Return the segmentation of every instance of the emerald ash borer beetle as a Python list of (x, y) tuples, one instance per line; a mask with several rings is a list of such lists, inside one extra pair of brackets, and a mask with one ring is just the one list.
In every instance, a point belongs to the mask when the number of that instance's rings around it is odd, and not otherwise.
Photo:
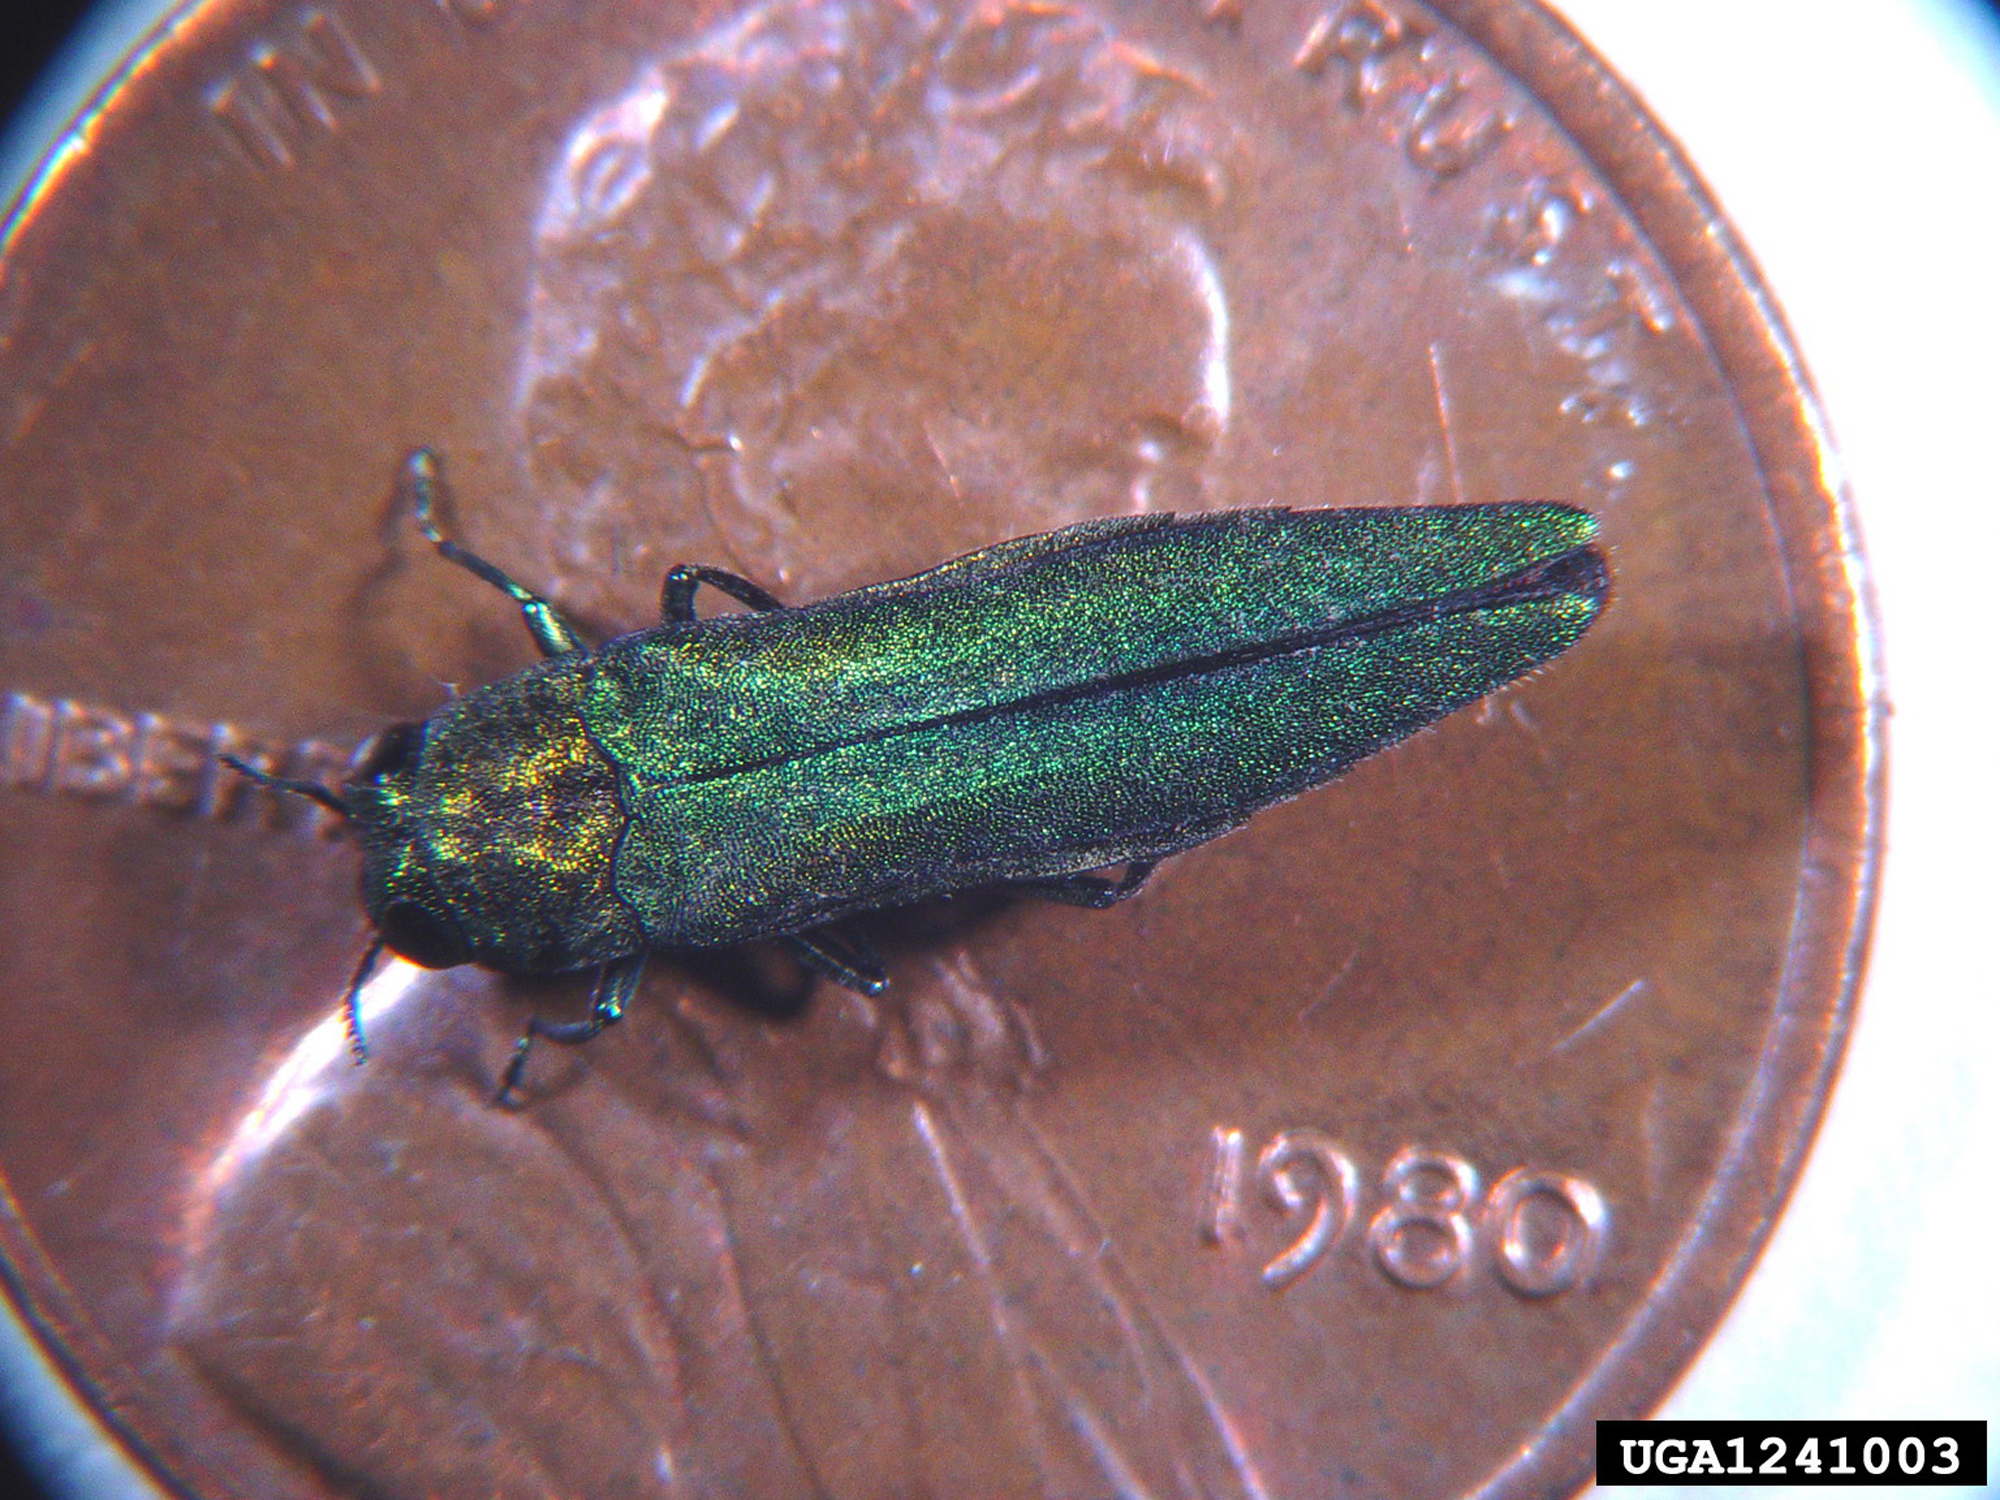
[[(377, 735), (341, 789), (237, 770), (341, 813), (362, 846), (361, 898), (378, 934), (347, 993), (350, 1036), (363, 1055), (356, 997), (383, 947), (428, 968), (474, 963), (512, 975), (599, 971), (587, 1020), (530, 1022), (501, 1080), (503, 1099), (518, 1083), (533, 1039), (581, 1043), (621, 1017), (650, 951), (778, 939), (818, 974), (870, 995), (888, 983), (880, 962), (843, 918), (977, 887), (1003, 886), (1094, 908), (1135, 896), (1159, 860), (1217, 837), (1554, 658), (1584, 634), (1609, 588), (1591, 514), (1550, 503), (1124, 515), (1000, 543), (911, 576), (795, 607), (723, 569), (680, 565), (665, 576), (659, 625), (591, 646), (550, 602), (444, 535), (437, 517), (438, 460), (422, 449), (406, 465), (417, 523), (439, 552), (513, 598), (546, 660)], [(695, 597), (705, 583), (748, 611), (701, 618)]]

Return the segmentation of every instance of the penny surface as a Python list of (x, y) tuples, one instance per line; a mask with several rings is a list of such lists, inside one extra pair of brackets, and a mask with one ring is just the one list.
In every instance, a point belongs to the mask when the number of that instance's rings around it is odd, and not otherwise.
[[(459, 0), (397, 10), (216, 4), (180, 12), (63, 143), (11, 221), (0, 288), (0, 1003), (17, 1044), (0, 1057), (0, 1244), (32, 1322), (161, 1482), (197, 1495), (1528, 1495), (1586, 1479), (1596, 1417), (1639, 1413), (1667, 1388), (1742, 1278), (1809, 1140), (1845, 1027), (1872, 873), (1876, 716), (1851, 543), (1809, 393), (1735, 242), (1667, 143), (1567, 31), (1525, 5), (722, 4), (548, 9)], [(362, 995), (374, 1061), (347, 1060), (339, 999), (366, 938), (346, 843), (215, 765), (225, 750), (291, 775), (335, 775), (365, 735), (532, 659), (515, 610), (421, 546), (395, 500), (400, 456), (427, 441), (448, 455), (460, 537), (608, 634), (649, 624), (669, 565), (716, 563), (802, 602), (1007, 537), (1130, 510), (1554, 499), (1599, 513), (1615, 579), (1605, 617), (1553, 668), (1162, 870), (1144, 897), (1105, 914), (981, 898), (871, 920), (895, 983), (878, 1001), (806, 986), (771, 954), (656, 964), (629, 1021), (583, 1049), (538, 1052), (519, 1108), (490, 1101), (526, 1016), (579, 1014), (586, 986), (387, 965)]]

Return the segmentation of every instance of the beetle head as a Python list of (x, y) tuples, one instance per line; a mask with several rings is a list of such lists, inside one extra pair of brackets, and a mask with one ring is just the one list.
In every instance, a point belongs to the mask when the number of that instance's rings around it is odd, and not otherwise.
[(613, 866), (625, 822), (616, 770), (585, 730), (576, 702), (579, 675), (542, 668), (517, 675), (452, 703), (421, 724), (397, 724), (379, 734), (341, 794), (363, 851), (361, 886), (364, 904), (388, 947), (421, 966), (446, 967), (471, 961), (509, 973), (557, 972), (606, 961), (643, 945), (631, 913), (615, 894)]
[(386, 945), (399, 956), (428, 968), (452, 967), (472, 960), (473, 952), (435, 876), (420, 834), (423, 820), (413, 816), (426, 725), (405, 722), (390, 725), (374, 738), (342, 793), (363, 851), (362, 892), (365, 907)]

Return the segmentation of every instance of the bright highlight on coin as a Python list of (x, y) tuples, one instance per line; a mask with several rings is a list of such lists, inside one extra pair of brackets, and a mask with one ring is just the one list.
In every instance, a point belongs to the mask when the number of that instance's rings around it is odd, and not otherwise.
[[(1515, 3), (806, 3), (554, 12), (510, 1), (276, 11), (213, 0), (154, 38), (18, 206), (6, 240), (0, 467), (0, 999), (19, 1044), (0, 1056), (0, 1255), (66, 1370), (162, 1482), (197, 1496), (1548, 1494), (1586, 1480), (1595, 1418), (1644, 1412), (1727, 1302), (1798, 1165), (1838, 1052), (1872, 868), (1874, 709), (1839, 501), (1827, 488), (1816, 413), (1760, 291), (1659, 133), (1546, 15)], [(651, 709), (584, 715), (599, 740), (528, 751), (545, 718), (504, 715), (493, 684), (568, 682), (567, 632), (656, 656), (676, 714), (731, 707), (692, 744), (769, 780), (793, 762), (732, 745), (858, 724), (864, 688), (890, 723), (972, 725), (953, 672), (1009, 703), (1119, 678), (1093, 659), (1117, 633), (1053, 627), (1047, 570), (1087, 563), (1063, 598), (1235, 640), (1289, 592), (1218, 588), (1219, 562), (1175, 552), (1275, 505), (1350, 517), (1398, 560), (1364, 619), (1445, 633), (1472, 619), (1436, 602), (1555, 575), (1570, 623), (1501, 654), (1488, 638), (1367, 675), (1385, 738), (1440, 721), (1297, 799), (1252, 703), (1210, 709), (1215, 747), (1258, 747), (1170, 839), (1105, 807), (1170, 784), (1022, 740), (1084, 789), (1029, 806), (938, 746), (850, 782), (872, 797), (817, 843), (771, 798), (692, 815)], [(336, 1044), (364, 921), (339, 813), (464, 721), (529, 801), (574, 765), (611, 765), (646, 826), (609, 856), (583, 804), (549, 801), (538, 892), (571, 890), (547, 930), (723, 935), (628, 972), (635, 1023), (534, 1057), (516, 1111), (491, 1108), (498, 1061), (534, 1016), (585, 1016), (591, 981), (522, 975), (621, 959), (615, 942), (552, 964), (379, 968), (355, 994), (375, 1061), (352, 1069)], [(390, 481), (394, 455), (431, 441), (452, 457), (460, 540), (523, 581), (543, 665), (481, 581), (435, 565)], [(1405, 579), (1448, 555), (1391, 530), (1589, 515), (1597, 529), (1442, 588)], [(784, 958), (732, 942), (951, 892), (859, 923), (894, 984), (810, 988)], [(965, 872), (1052, 880), (1172, 849), (1139, 899), (1086, 913), (978, 893)], [(454, 928), (381, 899), (369, 913), (397, 949), (433, 961), (543, 928), (539, 906)], [(810, 630), (938, 561), (892, 654), (841, 657)], [(661, 624), (660, 579), (685, 562), (794, 606)], [(944, 852), (874, 806), (925, 788), (978, 806)], [(999, 600), (1013, 547), (1033, 630), (967, 630), (948, 609)], [(1589, 618), (1606, 568), (1616, 595), (1558, 664), (1442, 718), (1557, 651)], [(1047, 865), (1008, 819), (1081, 829)], [(1194, 708), (1131, 755), (1183, 753)], [(217, 758), (330, 798), (271, 797)], [(703, 654), (740, 639), (790, 654), (726, 664)]]

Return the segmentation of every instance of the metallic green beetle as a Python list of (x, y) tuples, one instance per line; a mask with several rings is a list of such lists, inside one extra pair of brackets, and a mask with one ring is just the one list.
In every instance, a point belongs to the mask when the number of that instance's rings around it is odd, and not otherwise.
[[(1214, 838), (1553, 658), (1577, 640), (1602, 608), (1609, 582), (1590, 514), (1558, 503), (1317, 510), (1264, 509), (1111, 518), (997, 544), (911, 577), (788, 608), (752, 582), (714, 568), (676, 567), (664, 581), (661, 625), (590, 648), (549, 602), (442, 535), (435, 516), (436, 458), (424, 449), (408, 462), (418, 524), (441, 553), (512, 596), (548, 660), (381, 734), (342, 789), (245, 773), (343, 813), (362, 845), (362, 898), (379, 935), (348, 993), (350, 1031), (361, 1052), (355, 996), (383, 946), (430, 968), (473, 962), (508, 974), (601, 970), (588, 1020), (530, 1023), (502, 1079), (503, 1098), (517, 1083), (534, 1037), (578, 1043), (620, 1018), (650, 950), (783, 939), (811, 969), (869, 994), (887, 983), (879, 962), (839, 919), (974, 887), (1009, 884), (1080, 905), (1107, 906), (1135, 894), (1159, 859)], [(752, 612), (697, 619), (693, 598), (705, 582)], [(1122, 879), (1086, 874), (1123, 864)]]

